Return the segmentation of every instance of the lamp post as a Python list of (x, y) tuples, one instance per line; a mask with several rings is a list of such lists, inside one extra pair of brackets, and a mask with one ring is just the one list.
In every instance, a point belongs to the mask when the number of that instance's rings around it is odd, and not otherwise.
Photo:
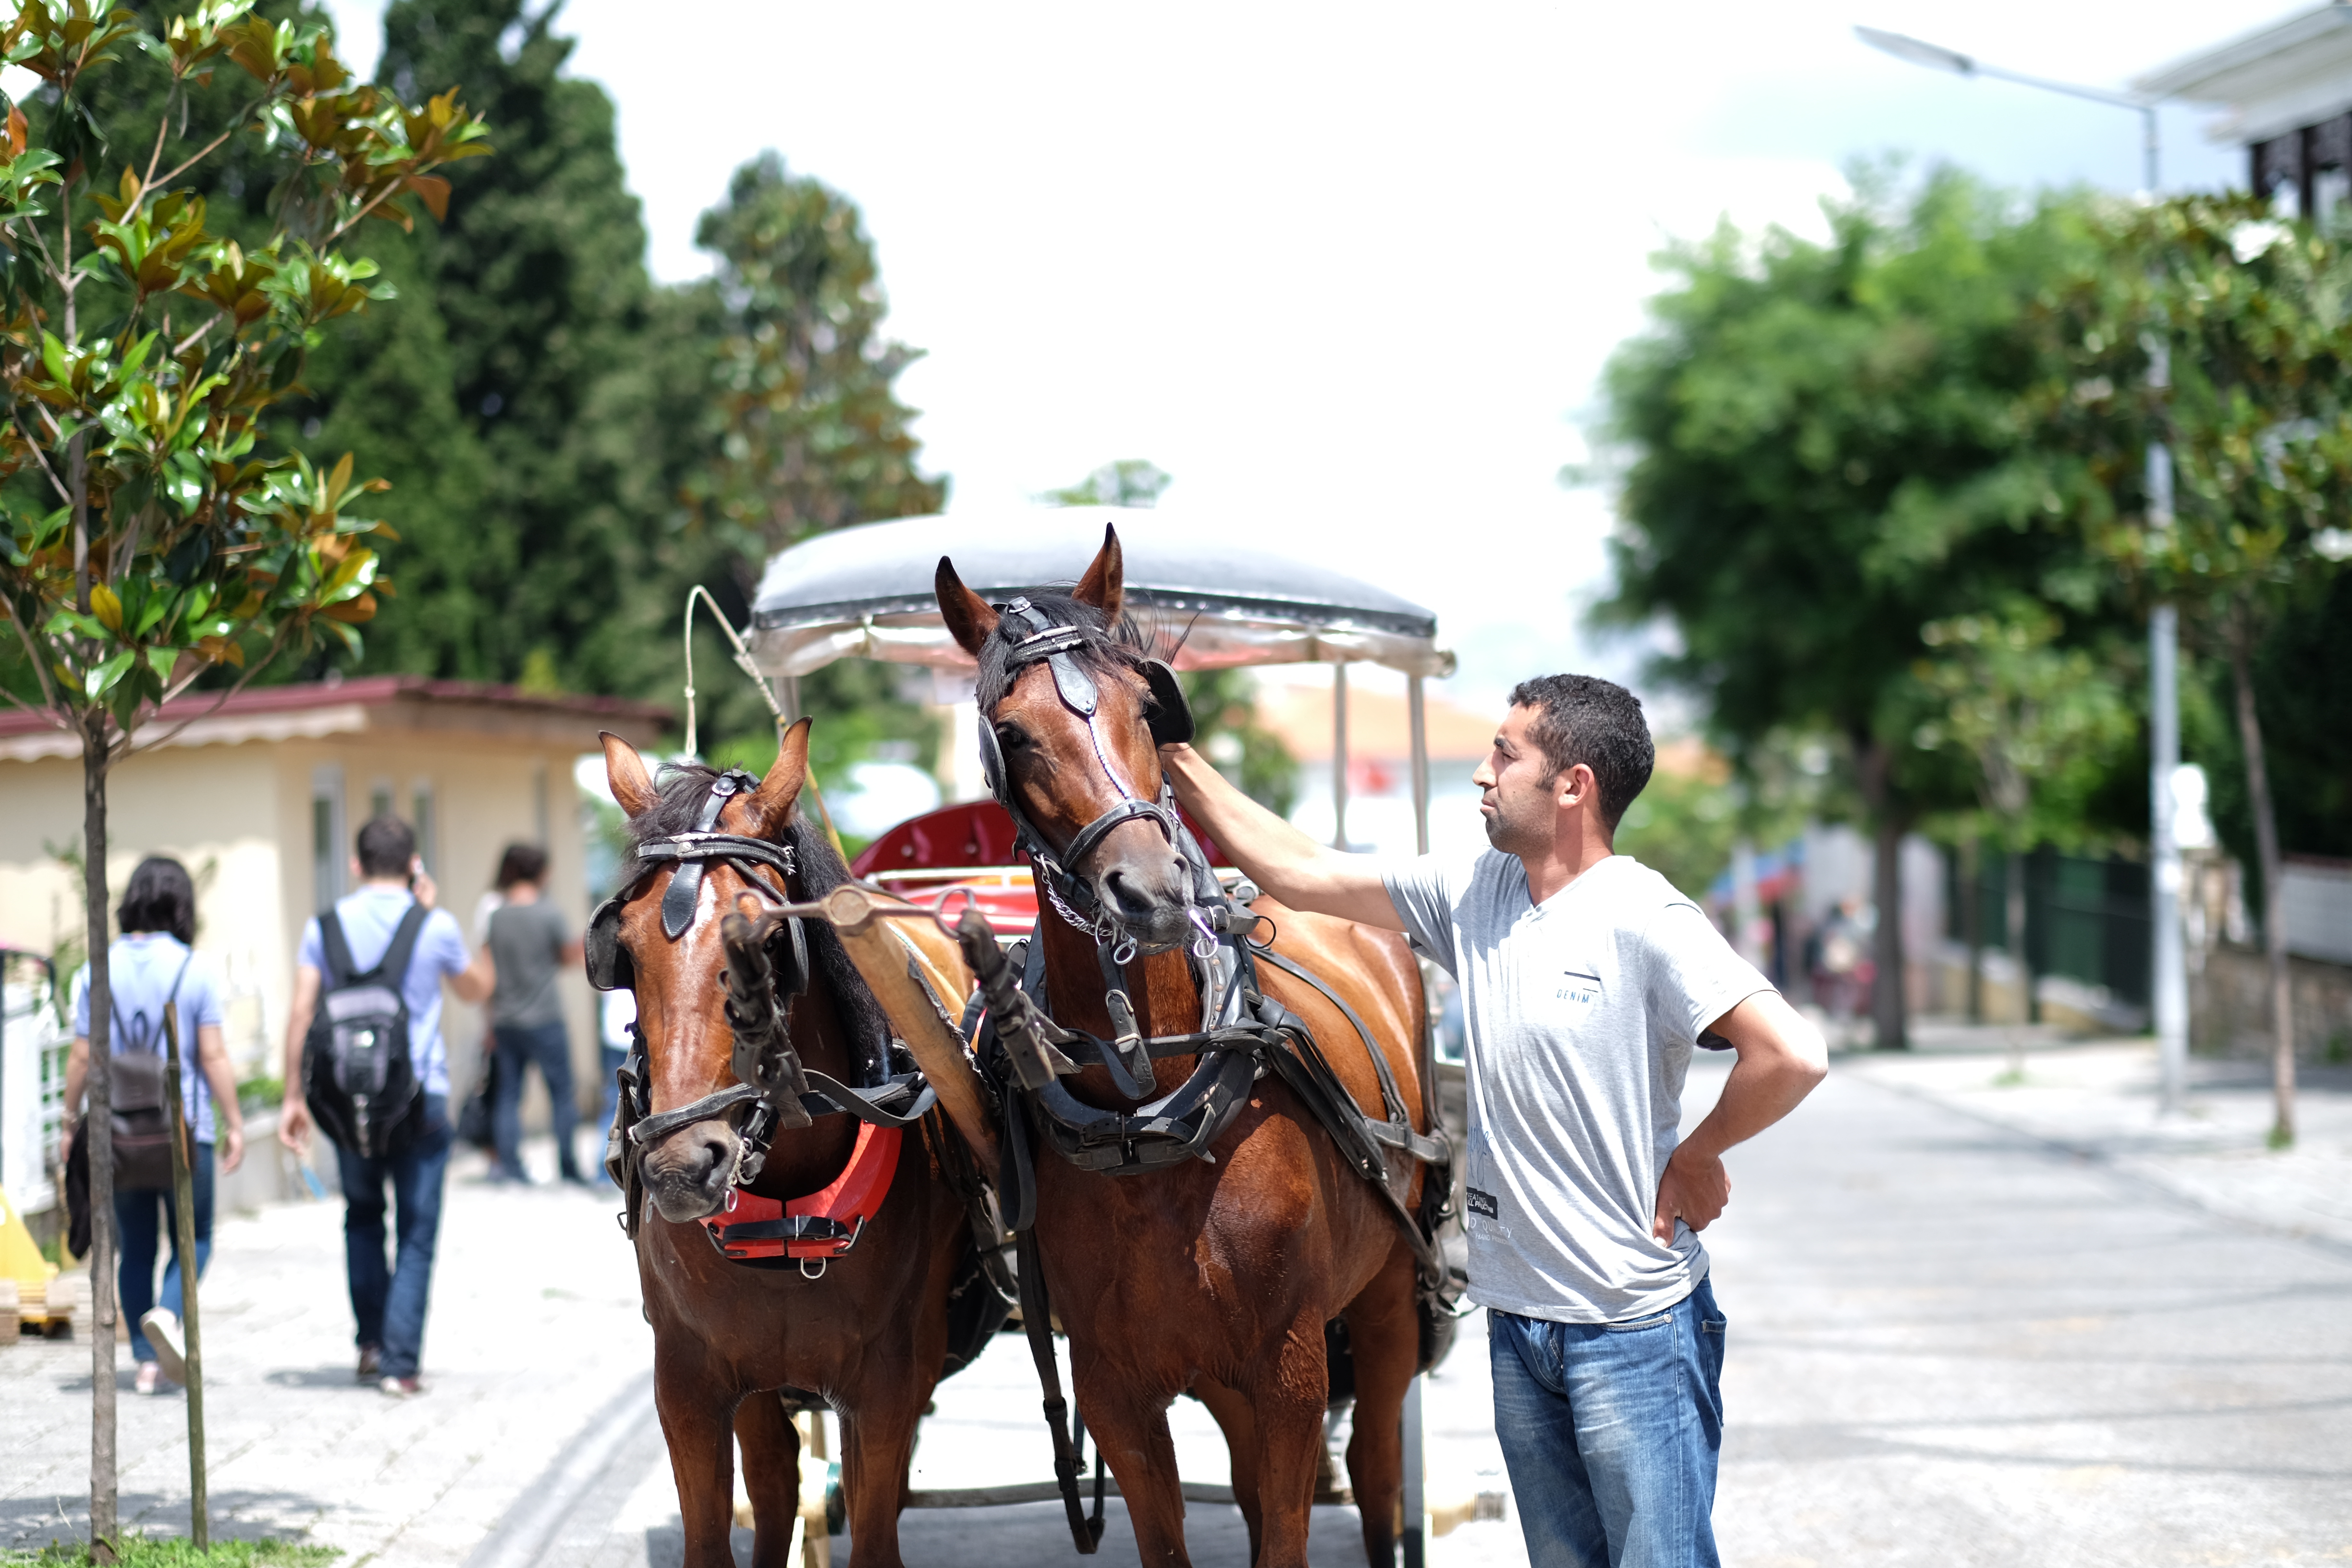
[[(2162, 1111), (2168, 1115), (2179, 1110), (2186, 1072), (2188, 1005), (2185, 959), (2178, 901), (2185, 880), (2175, 824), (2174, 778), (2179, 767), (2178, 633), (2175, 606), (2159, 604), (2149, 620), (2151, 754), (2150, 774), (2152, 962), (2151, 1010), (2159, 1048)], [(1890, 31), (1857, 26), (1854, 32), (1864, 43), (1907, 62), (1967, 77), (1983, 76), (2135, 111), (2143, 120), (2143, 188), (2151, 201), (2160, 189), (2158, 98), (2120, 93), (2005, 70), (1955, 50)], [(2160, 530), (2171, 524), (2174, 469), (2168, 447), (2152, 440), (2146, 454), (2149, 526)], [(2150, 384), (2159, 390), (2168, 384), (2168, 358), (2164, 344), (2152, 344)]]

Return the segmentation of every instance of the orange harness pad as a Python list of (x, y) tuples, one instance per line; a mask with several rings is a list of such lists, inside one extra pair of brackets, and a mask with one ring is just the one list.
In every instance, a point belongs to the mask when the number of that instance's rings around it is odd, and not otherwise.
[(848, 1253), (887, 1195), (900, 1155), (902, 1130), (861, 1121), (851, 1157), (840, 1175), (819, 1192), (799, 1198), (780, 1201), (730, 1187), (724, 1208), (700, 1221), (722, 1254), (733, 1260), (831, 1258)]

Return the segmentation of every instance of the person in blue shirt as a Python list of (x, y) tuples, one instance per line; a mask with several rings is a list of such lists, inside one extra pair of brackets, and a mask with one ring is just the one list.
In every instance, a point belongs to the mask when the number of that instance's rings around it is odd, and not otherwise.
[[(364, 1157), (337, 1147), (338, 1168), (344, 1195), (347, 1279), (357, 1327), (358, 1378), (394, 1398), (419, 1394), (421, 1347), (445, 1178), (453, 1139), (447, 1110), (449, 1082), (441, 1022), (444, 978), (459, 1000), (477, 1004), (490, 994), (495, 980), (487, 949), (469, 963), (465, 938), (454, 916), (435, 907), (437, 889), (416, 856), (415, 832), (398, 818), (380, 816), (357, 834), (358, 889), (335, 904), (352, 963), (363, 973), (381, 961), (404, 915), (414, 904), (431, 910), (420, 931), (401, 990), (407, 1005), (410, 1052), (425, 1100), (424, 1126), (409, 1146), (383, 1157)], [(303, 931), (285, 1044), (285, 1093), (278, 1137), (299, 1154), (306, 1149), (313, 1122), (302, 1095), (303, 1047), (321, 994), (326, 963), (319, 921), (312, 919)], [(388, 1264), (386, 1251), (386, 1184), (390, 1184), (397, 1250)]]
[[(110, 1057), (136, 1049), (167, 1051), (162, 1019), (166, 1004), (175, 1000), (182, 1052), (183, 1102), (193, 1137), (191, 1169), (197, 1276), (202, 1278), (212, 1249), (215, 1147), (221, 1170), (235, 1171), (242, 1161), (244, 1134), (234, 1075), (225, 1048), (221, 989), (210, 965), (191, 952), (196, 924), (194, 887), (186, 868), (174, 859), (156, 857), (135, 868), (117, 911), (121, 936), (110, 948)], [(184, 1306), (183, 1265), (169, 1188), (115, 1189), (113, 1200), (120, 1252), (119, 1302), (128, 1322), (139, 1394), (154, 1394), (164, 1381), (184, 1382), (179, 1324)], [(89, 1047), (89, 972), (86, 965), (73, 982), (74, 1037), (67, 1071), (65, 1139), (69, 1142), (87, 1083)], [(169, 1237), (171, 1256), (158, 1302), (154, 1275), (160, 1237)]]

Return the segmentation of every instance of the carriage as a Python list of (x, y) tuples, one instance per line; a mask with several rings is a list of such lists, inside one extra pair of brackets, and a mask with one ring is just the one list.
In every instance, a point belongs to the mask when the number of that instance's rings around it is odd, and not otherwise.
[[(1087, 603), (1087, 584), (1097, 584), (1095, 605), (1102, 602), (1097, 580), (1108, 562), (1110, 618), (1116, 620), (1121, 605), (1156, 622), (1174, 647), (1171, 658), (1176, 669), (1213, 669), (1257, 664), (1331, 662), (1339, 688), (1335, 703), (1335, 806), (1344, 823), (1346, 765), (1346, 665), (1371, 661), (1406, 675), (1412, 746), (1411, 786), (1420, 847), (1426, 849), (1428, 796), (1423, 680), (1451, 672), (1452, 658), (1435, 645), (1435, 619), (1425, 609), (1313, 563), (1286, 558), (1245, 542), (1209, 534), (1160, 514), (1105, 508), (1026, 510), (1003, 517), (913, 518), (831, 531), (780, 553), (770, 563), (755, 598), (748, 638), (735, 636), (740, 663), (767, 687), (781, 721), (797, 710), (797, 680), (843, 657), (927, 667), (937, 672), (943, 696), (957, 696), (956, 685), (998, 626), (1000, 611), (1038, 629), (1022, 646), (1045, 642), (1041, 648), (1013, 655), (1013, 669), (1054, 664), (1052, 683), (1038, 689), (1058, 691), (1063, 705), (1084, 715), (1081, 731), (1094, 739), (1094, 755), (1110, 768), (1100, 735), (1095, 732), (1095, 681), (1075, 671), (1066, 654), (1085, 653), (1076, 629), (1028, 610), (1031, 596), (1045, 602), (1055, 584), (1068, 584), (1073, 565), (1102, 545), (1076, 601), (1064, 600), (1063, 619)], [(1434, 1080), (1426, 1020), (1391, 1010), (1382, 1023), (1382, 1045), (1332, 986), (1276, 952), (1276, 938), (1257, 945), (1250, 939), (1248, 905), (1259, 896), (1245, 884), (1235, 891), (1236, 872), (1212, 869), (1217, 857), (1194, 826), (1189, 837), (1180, 826), (1172, 795), (1162, 793), (1158, 803), (1128, 798), (1077, 834), (1077, 842), (1101, 843), (1105, 825), (1148, 818), (1181, 848), (1196, 868), (1202, 898), (1229, 900), (1242, 928), (1228, 933), (1225, 995), (1245, 994), (1261, 1011), (1255, 1023), (1229, 1013), (1220, 1028), (1231, 1039), (1200, 1047), (1206, 1055), (1194, 1055), (1185, 1043), (1211, 1040), (1209, 1033), (1173, 1034), (1143, 1026), (1139, 1044), (1131, 1013), (1113, 1015), (1099, 1036), (1071, 1035), (1043, 1016), (1042, 1009), (1027, 1026), (1052, 1032), (1029, 1038), (1029, 1049), (1038, 1057), (1052, 1057), (1048, 1041), (1093, 1049), (1091, 1072), (1108, 1075), (1108, 1082), (1133, 1082), (1119, 1071), (1141, 1068), (1140, 1082), (1152, 1082), (1152, 1058), (1208, 1063), (1193, 1068), (1189, 1085), (1223, 1073), (1230, 1102), (1244, 1095), (1256, 1107), (1258, 1089), (1231, 1088), (1251, 1082), (1247, 1063), (1253, 1058), (1262, 1079), (1270, 1067), (1288, 1075), (1282, 1082), (1307, 1101), (1322, 1098), (1316, 1113), (1358, 1175), (1372, 1179), (1360, 1189), (1381, 1194), (1381, 1202), (1402, 1222), (1417, 1264), (1406, 1258), (1401, 1242), (1390, 1261), (1407, 1263), (1405, 1277), (1419, 1279), (1421, 1294), (1413, 1298), (1423, 1314), (1421, 1367), (1433, 1356), (1428, 1299), (1433, 1282), (1444, 1271), (1433, 1252), (1433, 1226), (1449, 1184), (1419, 1184), (1421, 1208), (1412, 1215), (1391, 1184), (1393, 1158), (1401, 1155), (1407, 1168), (1445, 1170), (1444, 1135), (1427, 1091)], [(1053, 940), (1073, 941), (1058, 921), (1040, 921), (1041, 898), (1028, 858), (1041, 846), (1036, 826), (1013, 805), (990, 727), (958, 725), (964, 734), (978, 733), (988, 765), (991, 796), (957, 802), (897, 824), (867, 845), (848, 869), (866, 887), (940, 908), (964, 906), (963, 950), (989, 1005), (983, 1011), (978, 996), (965, 1008), (962, 1028), (946, 1036), (952, 1054), (925, 1058), (943, 1111), (950, 1108), (945, 1078), (966, 1074), (964, 1028), (1018, 1030), (1021, 1007), (999, 953), (1002, 943), (1045, 951)], [(905, 1499), (909, 1506), (972, 1506), (1062, 1497), (1081, 1552), (1093, 1550), (1080, 1518), (1075, 1478), (1087, 1433), (1075, 1422), (1076, 1441), (1064, 1430), (1056, 1408), (1062, 1405), (1051, 1342), (1039, 1327), (1050, 1314), (1044, 1309), (1044, 1278), (1033, 1249), (1021, 1283), (1024, 1313), (1048, 1394), (1046, 1410), (1055, 1438), (1055, 1479), (1034, 1487), (992, 1488), (982, 1492), (917, 1492)], [(1381, 1349), (1373, 1373), (1387, 1386), (1383, 1412), (1402, 1409), (1400, 1439), (1374, 1436), (1374, 1463), (1402, 1516), (1403, 1560), (1412, 1566), (1423, 1557), (1421, 1380), (1408, 1348), (1402, 1364), (1391, 1348)], [(1377, 1071), (1387, 1108), (1385, 1122), (1348, 1099), (1362, 1101), (1361, 1087), (1343, 1090), (1296, 1007), (1321, 1019), (1315, 1029), (1344, 1031), (1352, 1023), (1370, 1063), (1357, 1076)], [(740, 787), (714, 780), (700, 831), (673, 834), (673, 846), (683, 846), (685, 858), (727, 855), (701, 839), (724, 839), (740, 850), (751, 841), (709, 832), (729, 790), (751, 788), (748, 779)], [(1084, 932), (1069, 900), (1086, 896), (1080, 882), (1047, 858), (1037, 862), (1051, 874), (1043, 891), (1066, 921)], [(1127, 965), (1156, 963), (1129, 956), (1137, 952), (1132, 939), (1116, 959), (1107, 945), (1095, 956), (1101, 957), (1108, 997), (1129, 1008), (1121, 984), (1143, 985), (1116, 977), (1135, 973)], [(1241, 1501), (1255, 1532), (1260, 1528), (1255, 1479), (1250, 1496), (1236, 1498), (1232, 1489), (1187, 1479), (1181, 1492), (1190, 1501)], [(1296, 989), (1280, 974), (1269, 975), (1278, 984), (1243, 984), (1255, 963), (1271, 963), (1320, 993), (1320, 999), (1300, 992), (1288, 1007), (1268, 1000), (1279, 988)], [(1311, 1071), (1282, 1051), (1260, 1044), (1255, 1059), (1234, 1048), (1234, 1039), (1255, 1033), (1269, 1042), (1291, 1037), (1298, 1047), (1297, 1057), (1315, 1064)], [(1175, 1154), (1216, 1163), (1205, 1152), (1209, 1116), (1201, 1109), (1194, 1120), (1195, 1136)], [(1105, 1439), (1097, 1436), (1094, 1476), (1096, 1518), (1091, 1528), (1099, 1540)], [(1133, 1134), (1140, 1128), (1144, 1108), (1126, 1120), (1129, 1169), (1155, 1168), (1147, 1161), (1142, 1166), (1135, 1154)], [(1387, 1549), (1373, 1537), (1389, 1528), (1365, 1510), (1368, 1547), (1378, 1559)], [(1217, 962), (1206, 944), (1191, 949), (1195, 972), (1215, 974)], [(1412, 1070), (1412, 1105), (1399, 1098), (1391, 1061), (1400, 1071)], [(1215, 1021), (1207, 1016), (1213, 985), (1201, 981), (1201, 1023), (1193, 1027), (1207, 1031)], [(1251, 1427), (1274, 1454), (1276, 1415)], [(760, 929), (763, 934), (781, 930), (789, 910), (782, 904)], [(1037, 952), (1030, 953), (1029, 992), (1041, 995)], [(1170, 701), (1182, 706), (1171, 671), (1163, 676)], [(961, 623), (948, 597), (951, 584), (966, 607)], [(1184, 973), (1183, 952), (1170, 952), (1164, 943), (1159, 950)], [(1139, 1450), (1113, 1444), (1113, 1467), (1123, 1453), (1132, 1464)], [(749, 1080), (738, 1028), (737, 1077)], [(1001, 1071), (1019, 1043), (1015, 1038), (996, 1058)], [(683, 1127), (688, 1112), (672, 1112), (658, 1121)], [(943, 1019), (950, 1012), (932, 987), (932, 1005)], [(1025, 1134), (1004, 1139), (1005, 1148), (1028, 1147)], [(968, 697), (961, 715), (969, 723), (979, 717)], [(750, 928), (735, 916), (731, 944)], [(1337, 1320), (1336, 1307), (1301, 1321)], [(1077, 1340), (1072, 1339), (1072, 1376), (1078, 1377)], [(801, 1096), (823, 1113), (824, 1095)], [(1408, 983), (1418, 981), (1397, 943)], [(804, 768), (806, 732), (795, 731)], [(824, 1080), (835, 1101), (843, 1100), (839, 1084)], [(1396, 1323), (1393, 1308), (1380, 1309), (1388, 1315), (1372, 1322)], [(1091, 1109), (1062, 1096), (1062, 1102), (1075, 1111)], [(832, 908), (818, 918), (845, 924)], [(1109, 1036), (1123, 1016), (1127, 1021), (1115, 1044)], [(1300, 927), (1318, 917), (1294, 915), (1291, 922)], [(863, 959), (858, 962), (870, 984), (876, 973)], [(1135, 1102), (1149, 1098), (1140, 1092), (1118, 1091)], [(1082, 849), (1064, 857), (1075, 864), (1087, 857)], [(748, 1089), (709, 1097), (749, 1096)], [(1203, 943), (1213, 941), (1207, 924), (1202, 926)], [(1116, 769), (1108, 779), (1125, 795)], [(1278, 1026), (1294, 1029), (1290, 1037), (1273, 1033)], [(1243, 1077), (1234, 1079), (1228, 1067), (1238, 1064)], [(1084, 690), (1083, 700), (1073, 699), (1073, 683)], [(1065, 1157), (1073, 1155), (1067, 1139), (1060, 1146)], [(1129, 674), (1140, 674), (1150, 661), (1137, 664)], [(1334, 1301), (1350, 1300), (1355, 1285)], [(805, 1258), (810, 1254), (795, 1244), (793, 1255)], [(976, 631), (972, 620), (984, 617), (985, 628)], [(1103, 1121), (1120, 1121), (1113, 1112), (1101, 1112)], [(1415, 1116), (1429, 1137), (1415, 1133)], [(1150, 1124), (1164, 1132), (1166, 1117)], [(1244, 1413), (1244, 1422), (1258, 1423), (1261, 1417)], [(1116, 524), (1117, 536), (1107, 536), (1107, 525)], [(1168, 1169), (1174, 1161), (1164, 1158), (1157, 1168)], [(755, 903), (746, 897), (742, 908), (752, 911)], [(1183, 735), (1190, 735), (1190, 717), (1185, 715)], [(1057, 1071), (1078, 1071), (1065, 1061)], [(950, 570), (944, 558), (952, 554), (957, 564)]]

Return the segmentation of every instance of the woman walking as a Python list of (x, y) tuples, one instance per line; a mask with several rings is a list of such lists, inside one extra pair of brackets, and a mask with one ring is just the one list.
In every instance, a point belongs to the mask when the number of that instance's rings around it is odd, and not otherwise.
[(584, 1185), (573, 1144), (578, 1115), (569, 1045), (557, 984), (557, 974), (582, 963), (582, 944), (559, 912), (542, 896), (549, 857), (541, 847), (520, 843), (506, 847), (496, 881), (504, 902), (489, 915), (488, 944), (496, 978), (489, 1006), (495, 1041), (497, 1074), (492, 1114), (497, 1152), (495, 1178), (523, 1185), (530, 1180), (520, 1162), (520, 1105), (526, 1064), (536, 1064), (546, 1081), (551, 1103), (561, 1180)]
[[(121, 936), (110, 947), (111, 1001), (110, 1056), (117, 1060), (143, 1054), (165, 1058), (164, 1009), (176, 1005), (182, 1053), (183, 1099), (194, 1142), (191, 1160), (197, 1276), (201, 1278), (211, 1250), (215, 1152), (221, 1170), (233, 1172), (241, 1162), (244, 1138), (236, 1083), (224, 1044), (220, 987), (208, 964), (190, 951), (195, 929), (195, 894), (189, 873), (177, 860), (155, 856), (134, 869), (117, 913)], [(154, 1394), (164, 1381), (184, 1382), (180, 1319), (184, 1304), (183, 1268), (171, 1188), (146, 1173), (137, 1186), (116, 1185), (114, 1202), (120, 1247), (119, 1303), (128, 1321), (139, 1394)], [(82, 1102), (89, 1062), (89, 969), (85, 966), (74, 983), (74, 1035), (66, 1079), (67, 1140)], [(158, 1302), (155, 1278), (159, 1235), (170, 1237), (171, 1255)]]

